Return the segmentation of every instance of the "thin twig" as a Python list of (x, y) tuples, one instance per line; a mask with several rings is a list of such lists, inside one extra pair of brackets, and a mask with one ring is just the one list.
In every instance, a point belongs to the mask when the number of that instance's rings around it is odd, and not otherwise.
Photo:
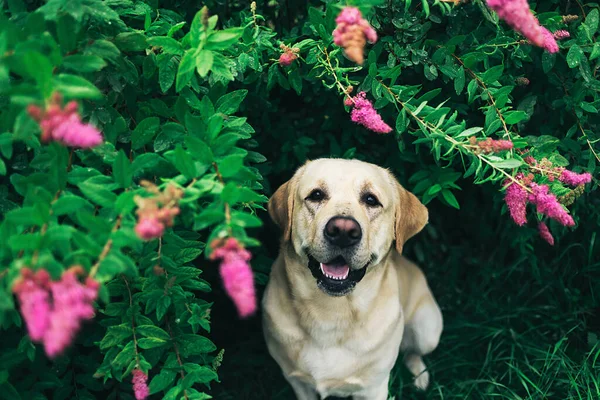
[(111, 233), (100, 254), (96, 263), (91, 268), (89, 276), (93, 278), (98, 271), (99, 267), (102, 262), (106, 257), (110, 251), (112, 247), (113, 242), (112, 237), (112, 233), (116, 232), (119, 228), (121, 224), (122, 220), (122, 216), (120, 214), (117, 218), (116, 222), (111, 231)]

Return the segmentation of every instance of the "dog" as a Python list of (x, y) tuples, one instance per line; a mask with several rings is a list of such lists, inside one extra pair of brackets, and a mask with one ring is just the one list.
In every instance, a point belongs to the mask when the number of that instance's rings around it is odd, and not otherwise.
[(403, 188), (388, 170), (363, 161), (325, 158), (308, 162), (274, 193), (268, 204), (269, 215), (283, 232), (279, 256), (273, 265), (263, 299), (263, 329), (268, 351), (281, 368), (298, 400), (316, 400), (330, 396), (350, 397), (354, 400), (387, 400), (389, 376), (400, 351), (404, 354), (404, 363), (415, 377), (414, 385), (423, 390), (427, 388), (430, 378), (422, 357), (436, 349), (443, 327), (442, 314), (420, 269), (401, 255), (404, 243), (423, 229), (428, 221), (428, 210), (414, 195)]

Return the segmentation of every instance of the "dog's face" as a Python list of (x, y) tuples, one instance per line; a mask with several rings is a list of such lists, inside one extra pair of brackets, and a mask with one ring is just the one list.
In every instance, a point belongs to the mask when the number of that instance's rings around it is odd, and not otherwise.
[(329, 159), (320, 159), (308, 163), (298, 170), (292, 179), (280, 187), (269, 202), (269, 211), (272, 218), (284, 231), (283, 241), (291, 242), (294, 250), (311, 271), (319, 288), (331, 296), (340, 296), (348, 294), (364, 276), (370, 266), (377, 265), (391, 249), (394, 240), (400, 253), (404, 242), (421, 230), (427, 222), (428, 215), (427, 210), (415, 196), (405, 190), (388, 171), (375, 165), (355, 160)]

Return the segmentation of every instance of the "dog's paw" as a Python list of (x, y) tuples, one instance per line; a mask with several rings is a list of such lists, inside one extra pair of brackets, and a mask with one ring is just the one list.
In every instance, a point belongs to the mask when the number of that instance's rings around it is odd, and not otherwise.
[(424, 371), (415, 378), (414, 383), (417, 389), (424, 391), (429, 386), (430, 378), (429, 372), (425, 371)]

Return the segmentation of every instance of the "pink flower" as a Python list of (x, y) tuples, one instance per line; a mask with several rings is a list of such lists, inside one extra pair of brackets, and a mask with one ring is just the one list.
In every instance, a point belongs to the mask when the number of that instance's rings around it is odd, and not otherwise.
[(498, 15), (502, 19), (515, 30), (522, 34), (534, 44), (541, 47), (545, 47), (545, 39), (538, 21), (532, 13), (527, 0), (487, 0), (488, 6), (494, 10)]
[(568, 31), (564, 30), (558, 30), (554, 32), (553, 35), (556, 40), (560, 40), (565, 39), (570, 37), (570, 33)]
[(101, 133), (96, 128), (89, 124), (82, 123), (79, 114), (72, 114), (64, 119), (55, 129), (53, 133), (53, 139), (63, 143), (68, 146), (82, 148), (92, 148), (101, 144), (103, 139)]
[[(522, 226), (526, 224), (527, 220), (526, 214), (527, 196), (527, 190), (520, 185), (514, 182), (506, 180), (505, 185), (509, 184), (506, 190), (505, 198), (505, 202), (512, 218), (517, 225)], [(516, 179), (520, 181), (523, 177), (523, 174), (517, 174)]]
[(85, 285), (80, 282), (77, 275), (83, 271), (78, 267), (70, 269), (63, 273), (61, 280), (50, 283), (50, 290), (52, 294), (53, 302), (53, 308), (49, 327), (44, 336), (44, 345), (47, 354), (51, 359), (63, 353), (66, 348), (71, 344), (81, 327), (83, 321), (92, 319), (95, 315), (93, 304), (97, 297), (99, 286), (97, 282), (90, 278), (87, 279)]
[(552, 246), (553, 244), (554, 246), (554, 239), (547, 226), (544, 222), (539, 222), (538, 225), (538, 229), (540, 237), (541, 237)]
[(559, 51), (559, 48), (554, 36), (549, 30), (544, 27), (540, 27), (544, 38), (544, 42), (542, 47), (548, 51), (550, 53), (555, 53)]
[(507, 150), (511, 150), (513, 147), (513, 142), (509, 140), (497, 140), (489, 138), (482, 140), (478, 141), (475, 137), (471, 137), (470, 141), (472, 145), (477, 147), (481, 152), (488, 153), (496, 153)]
[(32, 341), (37, 342), (41, 341), (49, 325), (50, 321), (51, 305), (48, 290), (48, 286), (50, 279), (48, 272), (44, 270), (39, 270), (35, 273), (27, 268), (21, 269), (21, 277), (17, 283), (13, 286), (13, 292), (15, 292), (20, 304), (20, 310), (26, 325), (30, 337)]
[(62, 98), (57, 92), (52, 97), (50, 105), (44, 110), (37, 106), (33, 105), (28, 106), (27, 110), (31, 117), (39, 122), (42, 133), (41, 138), (43, 142), (56, 141), (72, 147), (85, 148), (91, 148), (101, 144), (103, 140), (102, 135), (94, 126), (82, 122), (78, 110), (78, 106), (75, 101), (71, 101), (62, 109), (60, 105)]
[(234, 302), (241, 318), (247, 317), (255, 313), (257, 308), (257, 303), (252, 270), (248, 262), (251, 258), (251, 254), (240, 246), (238, 242), (235, 238), (228, 238), (223, 246), (219, 247), (220, 242), (214, 242), (210, 247), (216, 247), (210, 257), (213, 260), (221, 260), (220, 269), (220, 274), (226, 291)]
[(374, 108), (371, 102), (366, 97), (366, 92), (360, 92), (352, 99), (354, 100), (353, 109), (351, 112), (351, 120), (377, 133), (388, 133), (393, 129), (383, 121), (381, 117)]
[(132, 381), (135, 399), (138, 400), (145, 400), (149, 395), (149, 389), (147, 384), (148, 376), (142, 371), (136, 368), (132, 372), (132, 377), (133, 375)]
[(26, 322), (32, 342), (43, 343), (47, 355), (51, 358), (58, 356), (69, 346), (80, 329), (82, 321), (92, 319), (94, 315), (93, 303), (97, 297), (99, 284), (89, 277), (83, 285), (77, 278), (84, 271), (81, 267), (75, 266), (63, 273), (60, 281), (50, 281), (50, 277), (46, 270), (39, 270), (35, 274), (28, 269), (22, 269), (22, 280), (18, 281), (13, 288), (21, 304), (21, 312)]
[(135, 228), (136, 234), (142, 239), (146, 241), (161, 237), (164, 232), (165, 226), (158, 218), (154, 217), (142, 217), (138, 222)]
[(362, 64), (364, 60), (364, 56), (363, 52), (367, 41), (374, 44), (377, 40), (377, 33), (363, 17), (359, 9), (354, 7), (345, 7), (340, 13), (336, 19), (337, 26), (333, 32), (334, 43), (339, 46), (344, 48), (344, 52), (347, 57), (358, 64)]
[(593, 176), (589, 173), (585, 173), (579, 174), (569, 170), (564, 169), (559, 177), (559, 181), (572, 186), (577, 186), (589, 183)]
[(529, 201), (536, 206), (539, 213), (555, 220), (564, 226), (574, 226), (575, 224), (573, 219), (558, 201), (555, 195), (549, 192), (549, 187), (546, 185), (540, 185), (533, 183), (530, 186), (533, 191), (533, 193), (528, 196)]
[(288, 52), (285, 52), (280, 55), (279, 62), (280, 66), (288, 66), (292, 64), (294, 60), (295, 60), (299, 57), (296, 54)]

